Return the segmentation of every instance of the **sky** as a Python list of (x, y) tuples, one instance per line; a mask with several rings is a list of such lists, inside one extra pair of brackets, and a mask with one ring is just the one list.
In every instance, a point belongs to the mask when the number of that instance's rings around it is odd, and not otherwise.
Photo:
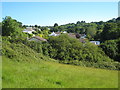
[(120, 0), (0, 0), (3, 2), (118, 2)]
[(48, 26), (52, 26), (55, 24), (53, 23), (58, 23), (58, 25), (61, 25), (69, 23), (76, 23), (78, 21), (84, 21), (88, 22), (97, 21), (105, 21), (109, 20), (113, 18), (117, 18), (118, 16), (118, 2), (2, 2), (2, 18), (5, 18), (5, 16), (10, 16), (14, 19), (15, 19), (23, 23), (23, 25), (33, 25)]

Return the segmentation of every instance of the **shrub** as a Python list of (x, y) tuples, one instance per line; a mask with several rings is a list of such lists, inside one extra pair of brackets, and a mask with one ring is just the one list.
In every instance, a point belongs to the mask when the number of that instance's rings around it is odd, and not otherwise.
[(119, 43), (119, 39), (117, 40), (108, 40), (101, 44), (100, 47), (102, 48), (106, 55), (108, 55), (110, 58), (116, 60), (114, 61), (119, 61), (120, 56), (119, 55), (119, 48), (120, 44)]
[(49, 39), (49, 43), (51, 47), (48, 51), (50, 52), (49, 55), (50, 53), (50, 57), (55, 59), (62, 60), (79, 60), (79, 61), (83, 60), (92, 62), (105, 61), (111, 61), (111, 59), (106, 56), (102, 50), (102, 49), (97, 46), (94, 45), (90, 43), (81, 44), (83, 43), (79, 42), (79, 40), (72, 38), (67, 35), (64, 34), (56, 37), (52, 37)]

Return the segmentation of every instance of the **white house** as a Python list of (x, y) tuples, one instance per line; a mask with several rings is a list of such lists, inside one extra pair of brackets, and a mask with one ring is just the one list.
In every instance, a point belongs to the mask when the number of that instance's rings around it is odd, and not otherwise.
[(36, 31), (31, 28), (33, 27), (25, 27), (27, 28), (22, 31), (25, 33), (33, 34), (32, 33), (32, 32)]
[(65, 31), (63, 31), (63, 33), (68, 33)]
[(41, 29), (37, 29), (40, 31), (41, 31)]
[(57, 36), (61, 34), (59, 33), (51, 32), (53, 33), (49, 34), (49, 36)]
[(89, 41), (92, 43), (96, 45), (100, 45), (100, 41)]

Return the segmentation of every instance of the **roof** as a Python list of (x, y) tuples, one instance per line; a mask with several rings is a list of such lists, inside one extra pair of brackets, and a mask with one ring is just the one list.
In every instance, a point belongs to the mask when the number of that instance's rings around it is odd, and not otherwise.
[(49, 36), (56, 36), (56, 35), (53, 31), (50, 35), (49, 33)]
[(61, 34), (61, 32), (55, 32), (55, 34)]
[(26, 29), (25, 29), (21, 32), (32, 34), (32, 32), (36, 31), (31, 28), (33, 27), (26, 27)]
[(73, 38), (76, 38), (76, 35), (73, 33), (68, 33), (69, 36)]
[(22, 31), (34, 31), (36, 31), (32, 29), (34, 28), (30, 27), (25, 27), (27, 28)]
[(96, 45), (100, 45), (100, 41), (90, 41), (90, 42), (95, 44)]
[(52, 32), (52, 33), (48, 35), (50, 36), (56, 36), (60, 35), (60, 32)]
[(43, 38), (38, 36), (35, 36), (29, 39), (29, 40), (33, 38), (35, 38), (41, 41), (47, 41), (47, 40)]
[(67, 33), (67, 31), (62, 32), (65, 33)]
[(32, 34), (33, 31), (24, 30), (21, 32)]
[(28, 30), (32, 31), (33, 30), (32, 27), (26, 27), (26, 30)]

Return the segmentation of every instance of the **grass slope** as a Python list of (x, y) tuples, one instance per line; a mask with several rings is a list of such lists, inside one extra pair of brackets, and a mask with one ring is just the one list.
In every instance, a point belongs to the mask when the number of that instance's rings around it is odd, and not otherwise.
[(2, 78), (3, 82), (2, 81), (3, 88), (117, 88), (118, 86), (118, 71), (106, 70), (102, 69), (88, 68), (77, 66), (61, 64), (55, 62), (45, 61), (36, 62), (32, 63), (24, 62), (16, 62), (12, 60), (7, 58), (8, 57), (3, 56), (3, 74)]
[(2, 63), (2, 84), (3, 88), (117, 88), (118, 86), (118, 71), (107, 70), (101, 69), (89, 68), (77, 66), (70, 65), (60, 64), (56, 62), (53, 62), (54, 60), (44, 56), (44, 55), (37, 53), (33, 50), (25, 45), (21, 43), (10, 43), (9, 41), (5, 41), (5, 39), (2, 44), (2, 52), (3, 56)]

